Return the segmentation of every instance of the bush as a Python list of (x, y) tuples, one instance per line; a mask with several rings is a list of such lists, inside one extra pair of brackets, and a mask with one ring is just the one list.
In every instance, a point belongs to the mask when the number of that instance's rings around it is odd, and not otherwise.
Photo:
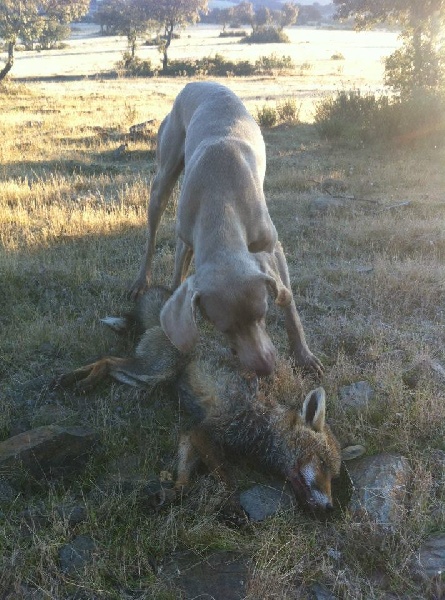
[(289, 43), (290, 41), (288, 36), (281, 30), (276, 29), (278, 28), (267, 26), (263, 26), (256, 29), (249, 35), (240, 40), (240, 43), (256, 43), (260, 44), (265, 43)]
[(261, 108), (257, 107), (256, 112), (256, 119), (260, 126), (267, 128), (272, 127), (276, 124), (278, 119), (278, 115), (277, 110), (270, 106), (265, 104)]
[(220, 38), (235, 37), (243, 37), (247, 36), (247, 34), (245, 30), (236, 30), (230, 31), (224, 31), (220, 32), (219, 36)]
[(118, 62), (116, 66), (118, 73), (125, 76), (136, 77), (150, 77), (155, 76), (156, 72), (153, 68), (150, 59), (142, 60), (136, 57), (131, 57), (130, 53), (124, 53), (122, 60)]
[(436, 143), (442, 143), (445, 130), (445, 96), (442, 94), (422, 92), (406, 98), (382, 96), (379, 97), (372, 93), (362, 94), (357, 90), (338, 92), (335, 96), (324, 99), (316, 105), (315, 122), (317, 128), (322, 136), (328, 139), (347, 140), (354, 142), (385, 141), (399, 141), (419, 139), (427, 139), (432, 140)]
[(253, 64), (248, 61), (228, 61), (220, 54), (199, 59), (173, 60), (169, 62), (167, 69), (160, 72), (153, 68), (150, 60), (142, 60), (136, 57), (132, 58), (129, 53), (125, 53), (122, 60), (117, 63), (117, 72), (124, 76), (131, 76), (151, 77), (158, 74), (172, 77), (185, 76), (189, 77), (196, 76), (217, 76), (221, 77), (230, 76), (246, 76), (269, 73), (286, 70), (291, 70), (294, 66), (289, 56), (280, 57), (275, 54), (262, 57)]
[(298, 106), (295, 98), (289, 98), (277, 102), (275, 108), (269, 105), (265, 104), (261, 107), (257, 107), (256, 112), (256, 119), (261, 127), (268, 128), (280, 123), (289, 123), (296, 124), (299, 120), (300, 106)]
[(278, 102), (277, 103), (276, 111), (277, 110), (278, 117), (281, 122), (294, 123), (299, 121), (299, 117), (301, 105), (297, 105), (297, 102), (295, 98), (288, 98)]
[(237, 62), (225, 60), (222, 55), (217, 54), (213, 57), (205, 57), (201, 59), (191, 60), (178, 60), (170, 61), (167, 70), (162, 72), (163, 75), (172, 76), (179, 76), (183, 75), (190, 76), (204, 76), (208, 75), (215, 76), (226, 76), (230, 75), (241, 76), (247, 76), (255, 73), (255, 66), (248, 61), (241, 61)]
[(271, 74), (277, 71), (289, 71), (294, 70), (295, 66), (290, 56), (284, 56), (286, 55), (279, 56), (275, 53), (273, 53), (269, 56), (263, 56), (258, 59), (255, 63), (256, 72), (264, 74)]

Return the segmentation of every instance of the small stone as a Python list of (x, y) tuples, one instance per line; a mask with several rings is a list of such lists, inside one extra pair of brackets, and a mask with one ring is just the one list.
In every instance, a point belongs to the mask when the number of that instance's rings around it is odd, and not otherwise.
[(87, 520), (87, 511), (85, 506), (79, 505), (62, 505), (56, 508), (57, 512), (62, 519), (67, 522), (70, 527), (73, 527), (78, 524)]
[(315, 600), (336, 600), (336, 598), (324, 585), (317, 583), (316, 583), (311, 586), (311, 591)]
[(339, 394), (342, 405), (347, 408), (362, 409), (366, 409), (370, 401), (374, 396), (374, 390), (367, 381), (359, 381), (347, 386), (342, 387), (339, 391)]
[(402, 379), (405, 385), (411, 389), (414, 389), (421, 385), (423, 381), (433, 381), (440, 385), (445, 384), (445, 369), (438, 361), (427, 358), (423, 358), (410, 366), (402, 375)]
[(426, 580), (431, 580), (438, 577), (440, 578), (445, 571), (445, 535), (440, 534), (438, 535), (433, 535), (427, 538), (413, 558), (411, 562), (414, 573), (416, 577)]
[(0, 480), (0, 504), (8, 504), (13, 501), (16, 496), (17, 498), (17, 492), (10, 484), (6, 479), (2, 478)]
[(240, 494), (240, 503), (250, 520), (256, 522), (261, 521), (274, 514), (282, 508), (290, 508), (293, 504), (293, 497), (281, 486), (272, 486), (256, 485)]
[(79, 535), (69, 544), (67, 544), (60, 548), (59, 553), (60, 567), (63, 573), (70, 574), (82, 571), (84, 567), (92, 561), (96, 546), (94, 541), (90, 537), (83, 535)]

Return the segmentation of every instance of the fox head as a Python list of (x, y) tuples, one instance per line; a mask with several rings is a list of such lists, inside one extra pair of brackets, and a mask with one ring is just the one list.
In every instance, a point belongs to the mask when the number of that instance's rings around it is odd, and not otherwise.
[[(323, 388), (319, 387), (308, 394), (304, 401), (301, 414), (291, 410), (287, 418), (294, 422), (287, 424), (288, 433), (287, 438), (288, 446), (285, 450), (285, 474), (299, 502), (313, 510), (329, 511), (333, 509), (333, 504), (331, 492), (331, 479), (339, 475), (341, 463), (341, 453), (339, 444), (325, 421), (325, 392)], [(291, 430), (293, 434), (289, 435)]]

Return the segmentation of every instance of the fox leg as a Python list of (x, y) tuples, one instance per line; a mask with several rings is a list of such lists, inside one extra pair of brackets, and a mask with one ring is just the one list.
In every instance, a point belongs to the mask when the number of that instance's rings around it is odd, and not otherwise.
[(78, 389), (82, 391), (88, 391), (104, 380), (108, 377), (112, 377), (117, 380), (124, 383), (135, 386), (142, 385), (147, 383), (147, 371), (145, 361), (135, 358), (104, 357), (102, 359), (60, 376), (56, 383), (63, 387), (67, 387), (75, 384)]

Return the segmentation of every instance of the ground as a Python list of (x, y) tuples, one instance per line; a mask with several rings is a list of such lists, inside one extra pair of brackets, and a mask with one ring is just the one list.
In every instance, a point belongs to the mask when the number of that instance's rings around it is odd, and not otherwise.
[[(298, 511), (287, 512), (243, 530), (230, 528), (218, 516), (224, 492), (204, 473), (190, 497), (164, 513), (144, 509), (117, 488), (105, 493), (102, 483), (121, 470), (145, 477), (173, 471), (180, 416), (168, 390), (148, 395), (117, 384), (105, 385), (89, 396), (51, 389), (54, 376), (111, 351), (123, 355), (130, 349), (99, 323), (101, 317), (127, 310), (126, 289), (136, 275), (144, 244), (146, 206), (154, 167), (155, 135), (131, 141), (128, 127), (147, 119), (161, 120), (188, 79), (109, 79), (99, 73), (109, 70), (125, 45), (123, 40), (76, 36), (62, 52), (19, 54), (10, 80), (0, 91), (2, 113), (0, 159), (0, 270), (2, 283), (0, 297), (0, 428), (2, 439), (46, 422), (80, 423), (99, 432), (101, 451), (75, 480), (67, 483), (39, 481), (3, 505), (0, 517), (1, 592), (18, 589), (19, 584), (40, 590), (43, 598), (172, 598), (153, 568), (180, 548), (202, 557), (215, 550), (241, 551), (250, 560), (250, 598), (292, 598), (296, 590), (319, 581), (340, 598), (439, 598), (441, 591), (427, 590), (409, 572), (409, 559), (430, 532), (445, 530), (444, 488), (437, 489), (431, 453), (444, 449), (445, 393), (428, 368), (407, 385), (406, 371), (426, 359), (444, 364), (444, 149), (426, 141), (400, 140), (391, 145), (333, 144), (320, 138), (312, 122), (314, 103), (326, 90), (357, 87), (374, 90), (383, 86), (381, 58), (398, 43), (394, 33), (322, 31), (292, 29), (293, 44), (280, 47), (242, 47), (240, 58), (278, 53), (295, 56), (295, 75), (220, 79), (241, 97), (253, 114), (263, 103), (292, 96), (303, 103), (302, 122), (265, 130), (268, 164), (265, 187), (269, 208), (288, 258), (293, 290), (311, 349), (324, 360), (328, 419), (342, 444), (363, 444), (368, 455), (391, 451), (407, 458), (413, 473), (405, 519), (385, 535), (340, 509), (332, 522), (319, 522)], [(315, 383), (312, 377), (291, 370), (286, 358), (286, 340), (279, 312), (272, 308), (269, 329), (282, 356), (274, 385), (281, 400), (297, 404)], [(94, 540), (95, 558), (80, 576), (61, 573), (59, 550), (76, 535), (85, 535)], [(173, 262), (174, 201), (161, 226), (154, 275), (158, 283), (169, 284)], [(172, 57), (216, 52), (214, 28), (191, 29), (172, 45)], [(338, 395), (341, 385), (367, 380), (376, 392), (373, 403), (364, 414), (344, 409)], [(72, 527), (56, 508), (71, 502), (85, 506), (87, 518)], [(47, 520), (27, 533), (21, 524), (24, 510), (43, 512)], [(236, 473), (243, 489), (263, 476), (242, 468)], [(240, 53), (240, 46), (225, 40), (222, 53)], [(140, 54), (156, 56), (156, 50), (143, 48)], [(329, 180), (340, 186), (327, 194)], [(330, 60), (339, 51), (345, 60)], [(125, 142), (126, 152), (115, 153)], [(200, 44), (193, 46), (198, 30)]]

